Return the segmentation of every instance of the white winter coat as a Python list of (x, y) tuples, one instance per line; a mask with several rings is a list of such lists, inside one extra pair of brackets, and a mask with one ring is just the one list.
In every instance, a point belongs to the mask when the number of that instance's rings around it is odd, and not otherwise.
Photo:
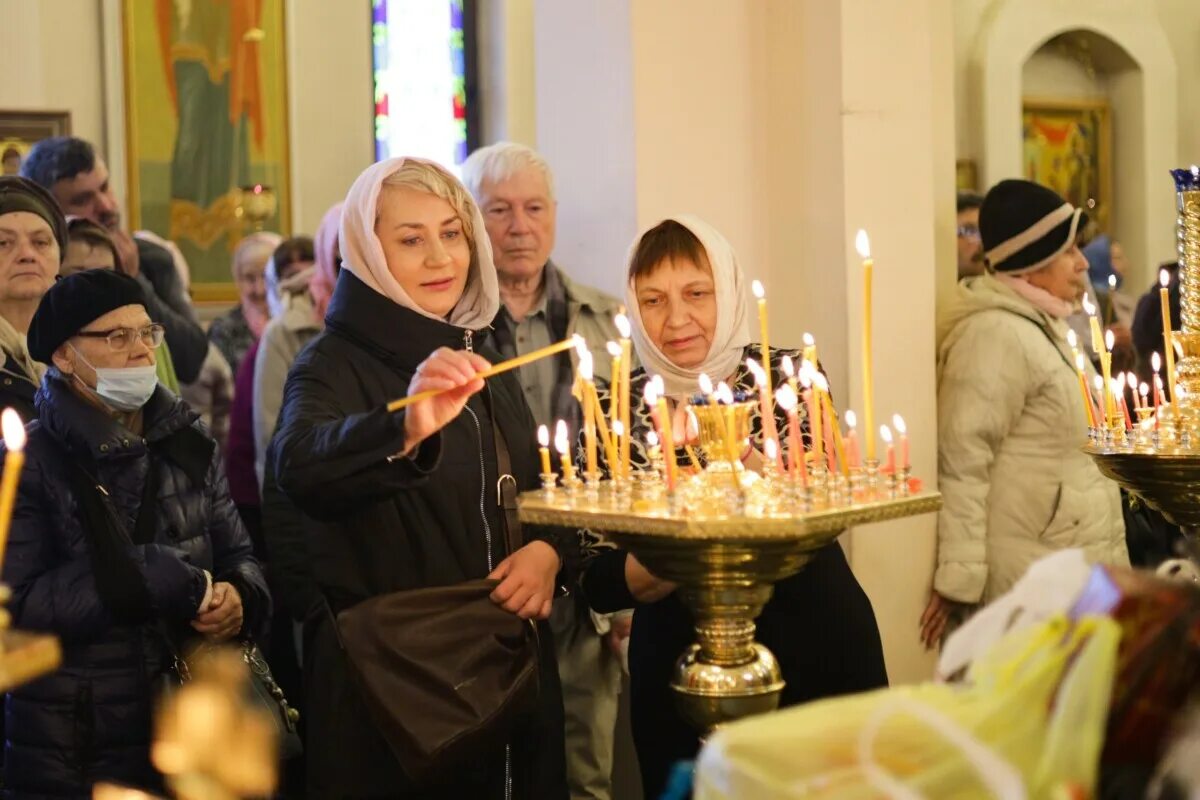
[(986, 602), (1006, 592), (1032, 562), (1055, 550), (1079, 546), (1092, 562), (1128, 564), (1119, 491), (1080, 449), (1086, 444), (1087, 418), (1063, 322), (1045, 313), (988, 274), (964, 280), (938, 324), (938, 398), (939, 482), (944, 499), (938, 527), (939, 546), (934, 588), (945, 597), (962, 602)]

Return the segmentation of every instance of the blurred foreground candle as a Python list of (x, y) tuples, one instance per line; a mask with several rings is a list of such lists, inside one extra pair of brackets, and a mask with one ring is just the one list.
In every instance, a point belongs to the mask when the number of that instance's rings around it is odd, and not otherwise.
[(892, 431), (887, 425), (881, 425), (879, 431), (880, 437), (886, 445), (886, 455), (883, 470), (884, 474), (894, 474), (896, 465)]
[(875, 461), (875, 452), (874, 425), (872, 358), (872, 311), (873, 261), (871, 255), (869, 238), (865, 230), (860, 229), (856, 236), (856, 249), (862, 260), (864, 293), (863, 299), (862, 359), (865, 425), (868, 433), (866, 443), (866, 457), (868, 461)]
[(564, 483), (574, 478), (574, 470), (569, 448), (569, 439), (567, 425), (564, 420), (559, 420), (556, 425), (555, 442), (555, 447), (560, 457), (561, 462), (563, 479)]
[(26, 442), (26, 433), (19, 414), (13, 408), (5, 408), (0, 415), (0, 425), (6, 450), (3, 475), (0, 479), (0, 573), (2, 568), (16, 495), (24, 462), (23, 448)]
[(551, 466), (549, 448), (550, 438), (548, 429), (546, 425), (538, 425), (537, 435), (539, 446), (539, 452), (541, 463), (541, 471), (544, 475), (552, 473)]
[(622, 435), (620, 449), (621, 476), (627, 480), (630, 476), (630, 437), (632, 433), (630, 418), (630, 382), (632, 353), (631, 346), (631, 325), (627, 316), (622, 312), (615, 316), (614, 321), (620, 335), (621, 359), (621, 385), (620, 420), (622, 424)]
[(911, 466), (910, 460), (909, 439), (907, 435), (907, 430), (905, 422), (899, 414), (894, 414), (893, 419), (893, 426), (896, 432), (899, 436), (899, 444), (900, 452), (899, 461), (901, 469), (909, 469)]

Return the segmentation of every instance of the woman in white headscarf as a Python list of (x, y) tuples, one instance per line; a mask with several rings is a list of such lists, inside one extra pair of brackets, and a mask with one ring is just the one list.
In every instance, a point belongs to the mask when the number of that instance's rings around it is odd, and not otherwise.
[[(497, 501), (497, 448), (493, 420), (507, 446), (520, 490), (536, 487), (538, 469), (534, 423), (513, 372), (484, 382), (476, 377), (496, 356), (480, 340), (499, 308), (497, 277), (482, 216), (465, 188), (440, 165), (406, 157), (374, 164), (358, 177), (345, 200), (339, 241), (343, 266), (326, 315), (326, 327), (297, 358), (287, 380), (279, 422), (266, 467), (287, 497), (314, 521), (308, 539), (311, 576), (331, 613), (312, 615), (305, 625), (305, 673), (310, 797), (447, 798), (512, 796), (566, 800), (561, 700), (548, 626), (538, 621), (541, 656), (538, 705), (512, 735), (435, 785), (413, 785), (372, 721), (364, 696), (352, 681), (332, 623), (335, 615), (372, 597), (399, 591), (450, 585), (489, 576), (501, 581), (491, 599), (524, 619), (546, 620), (569, 537), (553, 539), (526, 526), (526, 545), (506, 555), (502, 511)], [(385, 409), (388, 401), (428, 389), (449, 390), (394, 414)]]
[[(661, 374), (674, 415), (676, 442), (683, 441), (685, 399), (696, 392), (701, 373), (738, 391), (756, 391), (747, 360), (761, 364), (761, 347), (750, 340), (745, 279), (730, 244), (719, 232), (695, 217), (682, 215), (667, 219), (642, 234), (631, 249), (625, 302), (633, 322), (633, 339), (642, 367), (631, 375), (631, 396), (640, 397), (652, 375)], [(803, 571), (778, 583), (772, 598), (757, 621), (758, 639), (777, 655), (786, 683), (781, 706), (886, 686), (887, 680), (880, 637), (870, 602), (850, 570), (840, 546), (835, 542), (819, 552)], [(594, 609), (603, 613), (636, 606), (629, 649), (634, 737), (646, 798), (662, 794), (672, 763), (696, 756), (699, 734), (678, 715), (669, 685), (675, 661), (695, 637), (691, 615), (669, 586), (655, 579), (630, 555), (594, 539), (583, 579), (583, 590)], [(643, 444), (652, 427), (643, 403), (631, 421), (634, 468), (649, 466)], [(749, 464), (762, 459), (763, 424), (755, 404), (750, 444), (742, 459)], [(773, 385), (785, 383), (780, 363), (786, 354), (798, 365), (802, 355), (794, 350), (772, 349)], [(687, 469), (688, 456), (681, 450), (673, 454), (681, 468)], [(776, 428), (783, 431), (787, 420), (777, 411)], [(808, 440), (808, 421), (802, 417), (803, 437)], [(601, 388), (601, 403), (608, 403), (607, 390)]]

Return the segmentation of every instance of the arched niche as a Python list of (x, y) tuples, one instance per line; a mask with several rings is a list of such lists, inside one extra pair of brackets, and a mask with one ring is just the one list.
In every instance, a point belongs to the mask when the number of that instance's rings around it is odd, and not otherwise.
[(986, 185), (1022, 174), (1022, 139), (1021, 122), (1024, 70), (1028, 60), (1047, 42), (1067, 32), (1090, 32), (1110, 42), (1136, 65), (1136, 76), (1123, 89), (1125, 99), (1122, 104), (1135, 112), (1121, 122), (1134, 146), (1114, 164), (1114, 172), (1123, 192), (1117, 202), (1127, 205), (1118, 235), (1122, 237), (1137, 273), (1131, 277), (1133, 288), (1149, 285), (1156, 265), (1174, 254), (1174, 197), (1167, 170), (1178, 165), (1177, 69), (1168, 40), (1156, 17), (1139, 4), (1120, 0), (1099, 0), (1085, 4), (1055, 0), (1000, 0), (992, 6), (981, 27), (973, 55), (976, 91), (975, 103), (982, 127), (981, 171)]

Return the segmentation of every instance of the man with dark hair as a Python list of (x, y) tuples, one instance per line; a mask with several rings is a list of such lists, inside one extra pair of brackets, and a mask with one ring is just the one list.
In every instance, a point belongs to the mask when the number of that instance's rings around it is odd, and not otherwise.
[(88, 218), (108, 230), (120, 255), (121, 271), (135, 278), (142, 286), (149, 314), (164, 325), (176, 372), (182, 383), (192, 383), (199, 375), (209, 346), (175, 268), (170, 252), (157, 244), (134, 237), (120, 228), (120, 210), (109, 181), (109, 173), (104, 160), (97, 155), (92, 144), (79, 138), (62, 136), (40, 140), (29, 152), (21, 168), (22, 175), (46, 188), (55, 198), (65, 214)]
[(981, 274), (985, 271), (984, 257), (979, 228), (979, 214), (984, 198), (978, 193), (971, 191), (959, 191), (957, 195), (957, 271), (959, 279)]

